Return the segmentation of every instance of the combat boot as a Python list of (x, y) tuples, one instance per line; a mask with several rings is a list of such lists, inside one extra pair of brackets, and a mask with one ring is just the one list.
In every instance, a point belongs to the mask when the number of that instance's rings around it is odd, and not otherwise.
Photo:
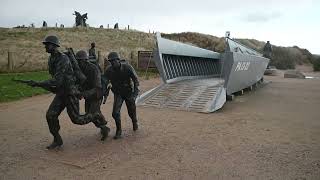
[(58, 147), (62, 146), (63, 142), (61, 137), (60, 134), (55, 134), (54, 136), (54, 140), (49, 146), (45, 147), (50, 150), (50, 149), (54, 149)]
[(133, 125), (133, 131), (137, 131), (138, 129), (138, 125), (137, 121), (133, 121), (132, 123)]
[(116, 133), (114, 137), (114, 139), (119, 139), (123, 136), (121, 136), (122, 134), (121, 123), (120, 119), (119, 121), (116, 121)]
[(110, 131), (110, 128), (104, 125), (105, 126), (102, 126), (100, 127), (101, 131), (100, 129), (101, 137), (101, 141), (103, 141), (107, 138)]

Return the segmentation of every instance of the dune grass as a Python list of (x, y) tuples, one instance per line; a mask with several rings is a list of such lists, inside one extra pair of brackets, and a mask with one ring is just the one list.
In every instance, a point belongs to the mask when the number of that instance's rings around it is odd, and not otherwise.
[(8, 72), (7, 68), (8, 52), (12, 53), (12, 58), (15, 62), (14, 72), (22, 72), (46, 70), (47, 66), (48, 54), (46, 53), (42, 42), (46, 35), (57, 35), (61, 42), (60, 50), (64, 52), (66, 47), (72, 47), (75, 51), (82, 50), (89, 50), (91, 42), (96, 42), (96, 52), (100, 51), (102, 58), (107, 56), (108, 53), (112, 51), (118, 51), (121, 57), (128, 60), (134, 65), (136, 63), (138, 56), (138, 51), (143, 50), (152, 50), (154, 47), (155, 39), (153, 34), (146, 33), (133, 30), (118, 30), (110, 29), (88, 28), (24, 28), (18, 29), (0, 28), (0, 73), (4, 73)]
[(38, 72), (19, 73), (1, 74), (0, 75), (0, 102), (7, 102), (16, 100), (37, 95), (42, 94), (48, 93), (49, 92), (41, 88), (34, 88), (29, 86), (25, 84), (19, 83), (12, 81), (12, 79), (33, 80), (37, 81), (44, 80), (49, 78), (49, 73), (45, 71), (42, 71)]

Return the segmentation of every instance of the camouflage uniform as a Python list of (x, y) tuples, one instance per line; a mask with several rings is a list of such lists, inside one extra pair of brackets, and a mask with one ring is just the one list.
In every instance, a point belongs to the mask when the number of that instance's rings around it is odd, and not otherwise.
[(79, 108), (79, 100), (77, 96), (79, 91), (76, 86), (76, 79), (73, 67), (67, 55), (58, 51), (57, 47), (59, 47), (59, 39), (55, 36), (47, 36), (43, 42), (46, 48), (46, 51), (51, 54), (49, 58), (48, 63), (49, 72), (53, 79), (46, 80), (41, 82), (37, 82), (34, 86), (39, 86), (44, 88), (49, 89), (56, 94), (46, 113), (46, 117), (50, 132), (54, 137), (54, 142), (46, 148), (52, 149), (62, 145), (63, 144), (62, 139), (59, 133), (60, 128), (59, 121), (58, 117), (65, 108), (67, 109), (67, 112), (71, 120), (75, 124), (82, 125), (86, 124), (90, 122), (99, 116), (93, 116), (92, 114), (80, 115)]
[(107, 122), (101, 112), (100, 108), (102, 100), (103, 95), (102, 90), (101, 77), (101, 73), (98, 67), (94, 64), (88, 61), (88, 57), (85, 51), (82, 50), (77, 52), (76, 57), (79, 63), (79, 66), (81, 70), (87, 78), (83, 85), (81, 87), (81, 91), (82, 91), (81, 95), (85, 98), (85, 109), (86, 113), (97, 114), (99, 114), (99, 118), (96, 119), (92, 121), (95, 125), (96, 127), (101, 128), (102, 137), (101, 140), (104, 140), (108, 134), (110, 130), (108, 127), (106, 127)]
[[(122, 130), (121, 129), (121, 118), (120, 114), (121, 108), (124, 100), (128, 109), (128, 114), (132, 120), (133, 126), (134, 131), (138, 129), (137, 121), (136, 110), (135, 100), (139, 92), (138, 86), (139, 86), (138, 78), (134, 69), (132, 66), (126, 63), (120, 63), (120, 59), (117, 53), (113, 52), (109, 54), (108, 58), (111, 63), (115, 60), (119, 63), (119, 67), (115, 69), (114, 65), (108, 66), (104, 74), (104, 77), (107, 83), (105, 84), (111, 83), (112, 87), (111, 89), (114, 94), (114, 99), (112, 116), (115, 120), (116, 125), (117, 129), (116, 135), (114, 138), (116, 139), (121, 137)], [(115, 54), (116, 58), (112, 58), (112, 53)]]
[(75, 78), (73, 74), (73, 69), (68, 57), (64, 54), (60, 52), (55, 52), (57, 53), (51, 55), (48, 62), (49, 68), (49, 72), (53, 78), (39, 83), (40, 86), (45, 86), (49, 87), (52, 86), (56, 86), (55, 96), (47, 111), (46, 116), (49, 127), (50, 132), (53, 134), (57, 134), (60, 128), (58, 117), (65, 108), (67, 109), (67, 112), (71, 120), (75, 124), (82, 125), (90, 122), (92, 117), (88, 114), (84, 115), (80, 115), (79, 108), (79, 101), (75, 93), (77, 92), (77, 88), (75, 84)]

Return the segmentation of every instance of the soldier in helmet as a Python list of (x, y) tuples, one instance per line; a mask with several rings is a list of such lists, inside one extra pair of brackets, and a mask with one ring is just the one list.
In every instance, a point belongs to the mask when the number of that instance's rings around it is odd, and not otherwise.
[(93, 59), (96, 60), (97, 58), (95, 50), (95, 42), (92, 42), (91, 44), (91, 48), (89, 50), (89, 59)]
[(138, 130), (138, 126), (136, 113), (136, 109), (135, 100), (138, 95), (139, 91), (138, 87), (139, 85), (138, 79), (135, 71), (132, 66), (127, 63), (121, 63), (119, 55), (115, 52), (111, 52), (108, 56), (108, 60), (111, 64), (111, 66), (108, 66), (104, 74), (104, 79), (105, 77), (107, 83), (110, 82), (112, 86), (111, 90), (114, 94), (114, 99), (112, 117), (114, 118), (116, 125), (116, 133), (114, 139), (121, 138), (122, 131), (121, 126), (121, 119), (120, 115), (121, 107), (124, 101), (125, 101), (129, 115), (132, 120), (133, 128), (134, 131)]
[(50, 54), (48, 62), (49, 72), (52, 78), (51, 79), (39, 82), (33, 82), (29, 85), (42, 87), (51, 91), (56, 94), (47, 111), (46, 117), (50, 132), (54, 138), (53, 142), (46, 149), (53, 149), (62, 145), (63, 143), (62, 139), (59, 133), (60, 128), (59, 121), (58, 117), (65, 108), (67, 109), (67, 112), (71, 120), (74, 124), (83, 125), (89, 123), (95, 119), (99, 118), (99, 114), (90, 114), (80, 115), (79, 110), (79, 102), (78, 98), (79, 92), (76, 86), (76, 78), (74, 74), (73, 68), (68, 56), (58, 50), (58, 47), (60, 47), (60, 43), (58, 37), (50, 35), (46, 37), (43, 42), (45, 46), (46, 52)]
[(89, 60), (87, 53), (83, 50), (81, 50), (76, 53), (76, 59), (78, 60), (79, 66), (81, 70), (87, 78), (85, 82), (83, 84), (81, 88), (82, 92), (81, 91), (81, 95), (85, 100), (85, 111), (88, 113), (96, 114), (100, 114), (99, 118), (94, 120), (93, 122), (95, 126), (101, 129), (101, 136), (102, 134), (101, 140), (105, 140), (105, 139), (110, 131), (110, 129), (106, 126), (107, 122), (101, 112), (100, 107), (103, 95), (102, 90), (101, 77), (101, 73), (98, 67), (94, 64), (88, 61), (88, 58)]

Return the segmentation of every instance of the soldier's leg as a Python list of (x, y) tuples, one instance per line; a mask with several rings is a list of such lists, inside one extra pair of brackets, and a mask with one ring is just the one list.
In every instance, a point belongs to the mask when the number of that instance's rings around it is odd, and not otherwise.
[(69, 95), (65, 97), (66, 99), (66, 104), (67, 112), (71, 120), (74, 124), (80, 125), (84, 125), (89, 123), (92, 122), (93, 119), (99, 117), (99, 114), (96, 114), (94, 115), (90, 113), (87, 113), (83, 115), (80, 115), (79, 106), (79, 101), (77, 97), (72, 95)]
[(115, 134), (114, 139), (122, 138), (121, 137), (122, 132), (121, 123), (121, 107), (123, 103), (124, 100), (123, 99), (120, 95), (116, 94), (114, 94), (114, 99), (113, 108), (112, 117), (114, 118), (116, 125), (116, 136)]
[(135, 100), (133, 98), (129, 98), (125, 100), (126, 106), (127, 106), (128, 114), (132, 121), (133, 128), (133, 132), (134, 131), (138, 130), (138, 125), (136, 113), (136, 107)]
[(99, 113), (100, 115), (100, 117), (96, 119), (92, 119), (94, 120), (92, 121), (95, 125), (96, 127), (101, 129), (101, 131), (100, 131), (102, 136), (101, 139), (102, 141), (106, 139), (111, 129), (106, 126), (107, 122), (105, 119), (105, 118), (101, 112), (100, 108), (101, 102), (100, 100), (95, 100), (97, 99), (91, 100), (86, 99), (85, 104), (86, 109), (86, 113), (93, 113), (91, 114)]
[(53, 135), (54, 139), (52, 143), (48, 146), (47, 145), (47, 149), (52, 149), (62, 145), (63, 143), (62, 139), (59, 133), (60, 128), (58, 116), (59, 116), (65, 107), (65, 103), (64, 99), (60, 96), (55, 96), (47, 111), (46, 116), (47, 121), (50, 133)]

